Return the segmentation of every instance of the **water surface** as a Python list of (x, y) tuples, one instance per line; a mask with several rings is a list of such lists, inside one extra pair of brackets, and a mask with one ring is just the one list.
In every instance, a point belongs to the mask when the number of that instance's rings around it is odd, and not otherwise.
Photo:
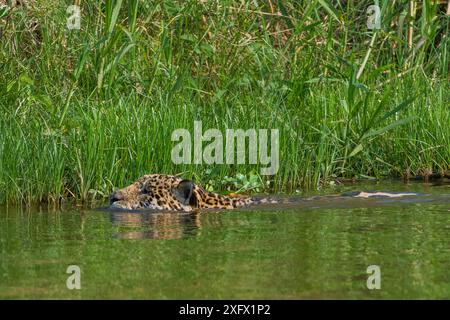
[[(418, 298), (450, 298), (450, 185), (412, 184), (390, 183), (341, 187), (292, 199), (287, 203), (232, 211), (210, 212), (199, 214), (166, 214), (114, 212), (103, 210), (68, 209), (64, 210), (13, 208), (0, 207), (0, 298), (77, 299), (105, 298), (132, 299), (284, 299), (335, 298), (339, 299)], [(398, 199), (357, 199), (325, 196), (353, 190), (372, 190), (418, 192), (417, 196)], [(66, 286), (67, 275), (66, 270), (69, 265), (78, 265), (81, 270), (81, 290), (69, 290)], [(365, 271), (369, 265), (379, 265), (381, 272), (381, 290), (368, 290), (366, 284), (368, 275)]]

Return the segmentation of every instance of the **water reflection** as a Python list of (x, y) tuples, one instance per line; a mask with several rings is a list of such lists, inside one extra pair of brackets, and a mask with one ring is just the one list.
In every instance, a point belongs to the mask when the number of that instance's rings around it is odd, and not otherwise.
[(180, 213), (176, 212), (170, 213), (147, 212), (149, 213), (123, 212), (118, 211), (111, 213), (111, 221), (114, 226), (118, 227), (119, 232), (114, 235), (121, 239), (160, 239), (164, 240), (173, 239), (179, 239), (188, 236), (194, 236), (198, 235), (201, 229), (201, 221), (199, 213)]

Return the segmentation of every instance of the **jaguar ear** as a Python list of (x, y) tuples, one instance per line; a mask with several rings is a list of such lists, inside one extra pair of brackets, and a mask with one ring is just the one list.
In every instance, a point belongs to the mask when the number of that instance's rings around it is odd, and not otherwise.
[(188, 180), (182, 180), (174, 190), (173, 188), (173, 193), (174, 193), (178, 201), (185, 205), (190, 205), (196, 207), (197, 205), (197, 200), (195, 195), (193, 192), (194, 187), (194, 183), (192, 181)]

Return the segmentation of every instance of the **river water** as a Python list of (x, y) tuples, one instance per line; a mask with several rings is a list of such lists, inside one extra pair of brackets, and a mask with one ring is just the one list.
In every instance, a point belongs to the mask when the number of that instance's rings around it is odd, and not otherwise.
[[(0, 207), (0, 298), (77, 299), (105, 298), (112, 299), (330, 299), (450, 298), (450, 185), (391, 183), (343, 186), (317, 193), (309, 193), (300, 197), (292, 196), (285, 203), (259, 206), (240, 210), (202, 213), (198, 214), (134, 212), (113, 212), (106, 210), (69, 209)], [(363, 199), (328, 196), (354, 190), (375, 190), (419, 193), (413, 196), (391, 199)], [(81, 289), (68, 289), (66, 281), (74, 275), (67, 272), (68, 266), (78, 266), (81, 273), (78, 279)], [(377, 266), (379, 272), (368, 271), (368, 266)]]

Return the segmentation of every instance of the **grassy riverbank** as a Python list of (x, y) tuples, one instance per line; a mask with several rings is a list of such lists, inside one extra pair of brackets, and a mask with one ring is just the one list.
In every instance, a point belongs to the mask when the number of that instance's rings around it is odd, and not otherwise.
[(387, 177), (444, 172), (450, 169), (450, 152), (449, 17), (445, 15), (445, 7), (426, 2), (417, 8), (410, 49), (407, 39), (408, 21), (406, 1), (379, 1), (382, 19), (380, 31), (366, 29), (366, 10), (371, 1), (265, 1), (258, 2), (232, 1), (102, 1), (103, 5), (82, 2), (81, 11), (81, 30), (68, 30), (66, 24), (66, 7), (72, 2), (47, 1), (30, 1), (28, 8), (18, 7), (4, 13), (0, 22), (0, 202), (56, 201), (72, 196), (82, 201), (105, 196), (114, 188), (126, 185), (145, 173), (181, 173), (216, 189), (224, 188), (220, 183), (225, 177), (259, 171), (256, 165), (174, 165), (171, 160), (171, 133), (178, 128), (192, 129), (194, 120), (202, 120), (203, 129), (218, 128), (223, 132), (227, 128), (275, 128), (280, 130), (280, 168), (276, 176), (261, 178), (270, 182), (270, 190), (313, 188), (341, 177)]

